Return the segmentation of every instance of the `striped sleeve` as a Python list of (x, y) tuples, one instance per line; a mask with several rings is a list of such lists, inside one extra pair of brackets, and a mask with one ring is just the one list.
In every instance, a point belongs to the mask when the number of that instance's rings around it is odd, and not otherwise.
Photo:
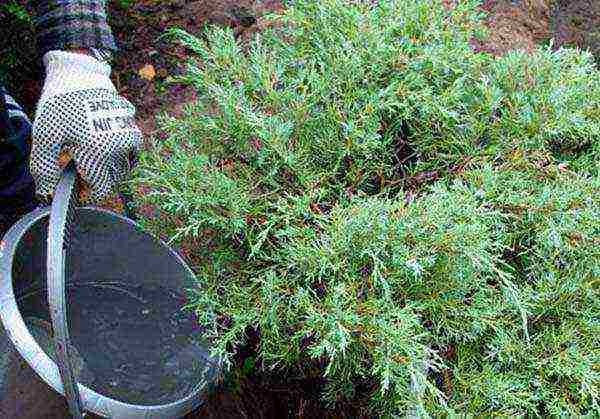
[(95, 48), (104, 50), (115, 51), (116, 47), (113, 35), (107, 21), (106, 0), (36, 0), (36, 21), (38, 41), (40, 52), (43, 54), (51, 50), (60, 50), (84, 48)]
[(29, 119), (22, 109), (12, 97), (6, 92), (2, 86), (0, 86), (0, 112), (4, 112), (10, 120), (21, 120), (29, 123)]

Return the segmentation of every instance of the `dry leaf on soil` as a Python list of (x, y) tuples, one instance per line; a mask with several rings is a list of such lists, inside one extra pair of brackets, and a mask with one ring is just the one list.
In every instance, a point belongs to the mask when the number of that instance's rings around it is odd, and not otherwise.
[(155, 78), (156, 74), (156, 72), (153, 65), (151, 64), (147, 64), (141, 68), (138, 72), (141, 77), (150, 81), (151, 81)]

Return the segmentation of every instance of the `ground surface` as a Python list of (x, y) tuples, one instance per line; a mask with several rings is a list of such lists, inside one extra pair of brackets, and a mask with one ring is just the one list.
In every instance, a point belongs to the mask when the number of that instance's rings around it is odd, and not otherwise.
[[(198, 34), (206, 24), (216, 24), (232, 27), (239, 36), (248, 36), (260, 28), (261, 14), (282, 9), (280, 0), (138, 0), (133, 1), (112, 1), (110, 7), (111, 24), (121, 50), (114, 67), (113, 78), (118, 89), (137, 106), (139, 124), (148, 138), (161, 138), (155, 117), (164, 111), (174, 114), (180, 111), (183, 104), (194, 100), (194, 91), (169, 83), (170, 78), (181, 74), (186, 57), (186, 52), (160, 36), (170, 27), (181, 27)], [(473, 47), (478, 50), (500, 55), (514, 49), (533, 50), (537, 44), (548, 44), (553, 37), (555, 46), (572, 45), (588, 48), (600, 58), (600, 0), (485, 0), (482, 8), (490, 14), (487, 23), (491, 37), (484, 41), (473, 41)], [(319, 379), (310, 382), (296, 380), (292, 377), (258, 375), (252, 364), (253, 346), (238, 355), (240, 368), (234, 372), (222, 390), (211, 396), (204, 407), (188, 417), (228, 418), (283, 417), (327, 417), (331, 414), (321, 408), (318, 401)], [(0, 25), (0, 65), (11, 70), (2, 76), (17, 99), (32, 113), (42, 85), (43, 75), (38, 55), (33, 46), (33, 34), (30, 21), (12, 19)], [(35, 392), (36, 406), (52, 406), (52, 412), (44, 416), (34, 413), (19, 418), (66, 418), (65, 404), (50, 391)], [(31, 374), (22, 373), (24, 389), (40, 386)], [(353, 406), (346, 406), (343, 410), (337, 409), (336, 417), (355, 417), (357, 412)], [(454, 0), (447, 0), (447, 5), (451, 8)], [(9, 19), (5, 12), (1, 19)]]
[(596, 0), (560, 0), (554, 16), (555, 26), (555, 35), (558, 43), (568, 45), (585, 45), (596, 57), (598, 62), (600, 62), (600, 2)]

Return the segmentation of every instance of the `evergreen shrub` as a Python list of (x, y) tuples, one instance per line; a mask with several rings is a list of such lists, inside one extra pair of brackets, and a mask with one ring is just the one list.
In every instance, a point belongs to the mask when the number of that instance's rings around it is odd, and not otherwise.
[(147, 228), (183, 247), (197, 274), (198, 288), (192, 291), (192, 305), (214, 346), (214, 352), (230, 366), (235, 352), (247, 342), (249, 334), (259, 335), (257, 355), (265, 372), (324, 377), (323, 400), (331, 406), (361, 401), (366, 415), (496, 415), (557, 416), (600, 415), (600, 99), (600, 73), (589, 54), (570, 49), (515, 52), (499, 58), (472, 51), (470, 39), (483, 35), (477, 1), (464, 1), (450, 11), (439, 0), (323, 1), (295, 0), (283, 15), (271, 16), (270, 28), (245, 44), (228, 29), (209, 28), (201, 39), (180, 31), (172, 32), (194, 55), (183, 81), (196, 87), (199, 99), (180, 118), (165, 117), (162, 127), (169, 136), (143, 155), (134, 181), (148, 192), (140, 200), (155, 207), (161, 217), (144, 220)]

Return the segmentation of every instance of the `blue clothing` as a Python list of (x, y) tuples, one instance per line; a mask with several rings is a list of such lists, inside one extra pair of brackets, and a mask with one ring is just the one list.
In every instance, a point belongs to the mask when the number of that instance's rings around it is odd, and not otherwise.
[(8, 94), (2, 86), (0, 86), (0, 230), (1, 234), (21, 216), (30, 211), (36, 206), (34, 182), (29, 171), (28, 161), (31, 148), (31, 124), (21, 109)]

